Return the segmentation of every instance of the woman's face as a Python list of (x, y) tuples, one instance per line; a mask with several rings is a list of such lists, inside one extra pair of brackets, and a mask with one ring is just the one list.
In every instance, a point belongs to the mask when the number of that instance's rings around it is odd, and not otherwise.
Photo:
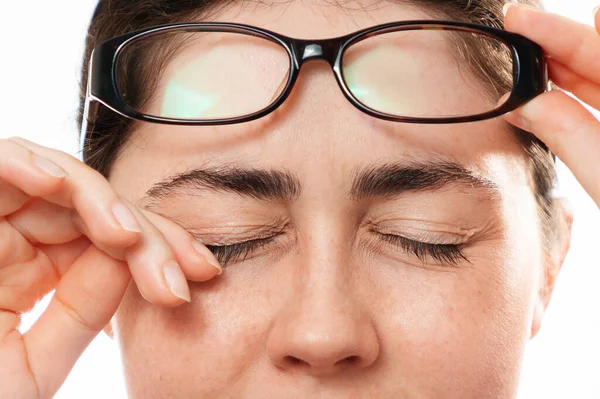
[[(495, 398), (515, 395), (524, 347), (539, 322), (539, 281), (544, 263), (535, 202), (529, 183), (524, 152), (510, 134), (508, 125), (498, 120), (456, 125), (412, 125), (377, 120), (355, 109), (343, 96), (328, 65), (322, 61), (306, 64), (290, 97), (273, 115), (249, 123), (212, 127), (179, 127), (143, 124), (115, 163), (110, 182), (128, 199), (177, 222), (207, 245), (229, 245), (254, 240), (255, 246), (233, 251), (224, 273), (208, 283), (191, 283), (192, 302), (174, 309), (152, 306), (131, 285), (112, 326), (121, 348), (129, 394), (133, 398), (438, 398)], [(328, 38), (385, 22), (431, 17), (421, 11), (404, 5), (381, 3), (367, 11), (361, 6), (342, 8), (324, 3), (300, 2), (245, 7), (237, 3), (213, 15), (213, 20), (247, 23), (299, 38)], [(464, 259), (439, 248), (432, 253), (407, 250), (395, 235), (430, 244), (462, 244)], [(155, 183), (185, 172), (187, 177), (160, 196), (145, 195)], [(441, 99), (425, 91), (412, 93), (421, 102), (453, 101), (453, 97)], [(465, 90), (449, 72), (447, 82), (458, 95)], [(431, 69), (450, 70), (450, 61), (431, 65)]]

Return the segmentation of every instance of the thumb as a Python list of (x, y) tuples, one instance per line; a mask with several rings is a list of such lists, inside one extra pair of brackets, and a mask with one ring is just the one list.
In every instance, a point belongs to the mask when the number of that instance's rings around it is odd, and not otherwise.
[(600, 161), (598, 157), (600, 150), (600, 122), (579, 102), (562, 91), (550, 91), (537, 97), (518, 109), (507, 114), (505, 118), (508, 122), (535, 135), (548, 146), (551, 151), (558, 156), (573, 173), (579, 182), (600, 208)]
[(31, 371), (37, 383), (40, 397), (51, 397), (61, 386), (78, 358), (92, 340), (109, 321), (118, 308), (131, 277), (126, 263), (115, 259), (106, 254), (91, 244), (88, 249), (74, 262), (60, 281), (50, 304), (47, 309), (23, 338)]

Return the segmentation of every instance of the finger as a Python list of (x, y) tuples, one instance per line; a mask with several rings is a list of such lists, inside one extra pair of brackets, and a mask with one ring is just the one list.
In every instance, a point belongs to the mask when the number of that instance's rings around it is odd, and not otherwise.
[(505, 28), (509, 31), (520, 34), (539, 44), (549, 56), (585, 78), (600, 83), (600, 36), (593, 27), (579, 23), (568, 18), (523, 5), (510, 3), (506, 9)]
[[(4, 268), (9, 275), (14, 272), (18, 274), (20, 269), (24, 267), (23, 262), (27, 261), (35, 255), (35, 249), (39, 248), (50, 258), (50, 262), (58, 269), (58, 274), (62, 276), (68, 267), (91, 243), (87, 236), (82, 235), (81, 230), (86, 231), (86, 226), (73, 217), (73, 210), (56, 205), (39, 198), (34, 198), (16, 212), (9, 215), (0, 223), (0, 236), (4, 239), (0, 240), (0, 276)], [(125, 249), (106, 248), (99, 248), (116, 259), (125, 260)], [(36, 267), (30, 266), (31, 272), (41, 265), (35, 264)], [(27, 285), (34, 285), (35, 278)], [(61, 259), (59, 264), (53, 256)], [(46, 278), (40, 275), (39, 279)]]
[[(91, 236), (88, 228), (73, 210), (48, 202), (43, 199), (28, 197), (29, 201), (18, 210), (6, 216), (5, 220), (13, 227), (13, 231), (6, 231), (2, 237), (6, 238), (0, 244), (0, 268), (18, 261), (27, 257), (26, 250), (30, 250), (32, 244), (38, 246), (42, 244), (58, 244), (67, 243), (79, 237), (83, 234)], [(125, 260), (125, 249), (112, 248), (102, 243), (97, 243), (98, 247), (117, 259)]]
[(100, 330), (107, 324), (119, 305), (130, 280), (130, 275), (126, 264), (107, 255), (91, 245), (70, 268), (59, 284), (49, 306), (29, 331), (23, 337), (31, 370), (38, 385), (40, 397), (51, 397), (56, 392), (83, 351)]
[(136, 207), (125, 200), (127, 205), (135, 216), (142, 229), (140, 240), (126, 250), (126, 257), (131, 273), (142, 296), (152, 303), (164, 306), (176, 306), (181, 304), (185, 301), (190, 302), (189, 286), (173, 251), (162, 234)]
[[(60, 277), (52, 264), (44, 253), (37, 248), (29, 246), (27, 260), (17, 263), (12, 263), (4, 267), (0, 268), (0, 310), (6, 310), (14, 312), (21, 313), (29, 311), (35, 304), (39, 300), (53, 289), (56, 285)], [(4, 229), (0, 224), (0, 229)]]
[(547, 144), (550, 150), (560, 158), (574, 174), (580, 183), (596, 203), (600, 207), (600, 164), (598, 160), (598, 153), (600, 149), (600, 122), (576, 100), (561, 91), (553, 91), (538, 96), (524, 106), (508, 114), (505, 119), (515, 125), (534, 134)]
[(19, 262), (29, 261), (35, 255), (35, 249), (15, 228), (9, 221), (4, 218), (0, 218), (0, 272), (8, 265)]
[(46, 201), (40, 198), (34, 198), (19, 210), (7, 216), (6, 220), (21, 234), (31, 243), (35, 245), (39, 243), (50, 244), (56, 244), (68, 242), (78, 237), (82, 234), (72, 221), (72, 210)]
[(62, 275), (64, 275), (69, 267), (92, 243), (84, 236), (64, 244), (54, 245), (39, 245), (33, 246), (29, 240), (15, 229), (7, 219), (2, 219), (0, 223), (0, 261), (0, 309), (21, 313), (29, 311), (35, 304), (39, 300), (55, 288)]
[(594, 10), (594, 22), (597, 33), (600, 34), (600, 5), (598, 6), (596, 6)]
[(193, 238), (188, 232), (175, 223), (155, 213), (141, 209), (139, 210), (160, 230), (168, 244), (174, 251), (177, 260), (187, 278), (192, 281), (201, 282), (209, 280), (222, 273), (222, 268), (218, 261), (209, 249), (201, 243)]
[(30, 198), (26, 193), (5, 181), (0, 178), (0, 216), (4, 216), (16, 211), (22, 207)]
[[(0, 270), (0, 312), (3, 310), (19, 314), (30, 311), (36, 303), (53, 290), (75, 260), (92, 245), (90, 241), (84, 237), (65, 244), (53, 245), (47, 248), (34, 249), (34, 254), (28, 262), (12, 264)], [(0, 323), (0, 337), (4, 336), (6, 332), (17, 327)]]
[(595, 108), (600, 109), (600, 84), (589, 80), (577, 74), (568, 68), (558, 62), (550, 59), (548, 64), (550, 77), (553, 83), (565, 90), (572, 93), (582, 101)]
[[(0, 143), (0, 150), (6, 154), (7, 160), (0, 156), (0, 172), (2, 169), (1, 165), (18, 165), (12, 168), (5, 167), (6, 173), (0, 177), (8, 181), (29, 194), (39, 196), (46, 200), (61, 206), (75, 209), (86, 227), (86, 233), (94, 243), (101, 247), (110, 247), (123, 248), (129, 246), (138, 240), (139, 228), (136, 224), (136, 219), (104, 177), (75, 158), (59, 151), (40, 146), (20, 138), (12, 138)], [(67, 171), (68, 176), (63, 178), (63, 186), (51, 193), (33, 194), (28, 190), (27, 173), (31, 169), (36, 169), (33, 165), (32, 159), (43, 159), (45, 164), (53, 164), (55, 168)]]
[(45, 244), (38, 244), (37, 248), (45, 254), (54, 267), (57, 273), (61, 276), (65, 274), (70, 266), (93, 244), (86, 236), (80, 236), (79, 238), (62, 244), (53, 244), (49, 245)]
[[(10, 139), (6, 140), (0, 138), (0, 178), (2, 182), (2, 190), (0, 193), (0, 198), (7, 204), (2, 207), (17, 209), (26, 201), (28, 197), (23, 198), (18, 192), (22, 192), (30, 196), (43, 196), (58, 191), (63, 185), (67, 172), (54, 163), (27, 150)], [(7, 190), (10, 186), (14, 186), (17, 190)], [(16, 200), (11, 197), (17, 196)], [(3, 212), (1, 215), (8, 214)]]

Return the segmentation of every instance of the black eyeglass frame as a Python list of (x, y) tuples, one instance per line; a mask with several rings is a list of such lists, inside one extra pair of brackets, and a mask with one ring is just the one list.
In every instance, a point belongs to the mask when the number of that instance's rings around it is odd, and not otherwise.
[[(325, 60), (332, 67), (336, 80), (344, 95), (356, 108), (367, 114), (380, 119), (405, 123), (444, 124), (472, 122), (489, 119), (508, 113), (550, 89), (547, 63), (542, 49), (539, 45), (523, 36), (488, 26), (464, 22), (437, 20), (414, 20), (381, 24), (338, 37), (314, 40), (296, 39), (265, 29), (244, 24), (221, 22), (184, 23), (163, 25), (135, 31), (107, 40), (95, 47), (91, 55), (80, 143), (82, 151), (88, 131), (88, 124), (94, 125), (100, 103), (123, 117), (154, 123), (194, 126), (235, 124), (251, 121), (265, 116), (277, 109), (287, 98), (292, 90), (303, 64), (308, 61), (318, 59)], [(127, 45), (148, 35), (159, 34), (171, 31), (215, 31), (247, 34), (264, 38), (280, 45), (287, 51), (291, 63), (287, 84), (280, 94), (271, 104), (259, 111), (239, 117), (204, 120), (186, 120), (145, 115), (128, 106), (118, 93), (115, 67), (120, 53)], [(353, 44), (376, 35), (396, 31), (425, 29), (456, 30), (483, 34), (503, 42), (510, 48), (513, 61), (513, 89), (508, 99), (498, 107), (488, 112), (468, 116), (448, 117), (408, 117), (392, 115), (376, 111), (366, 106), (351, 93), (343, 77), (342, 62), (345, 51)]]
[[(510, 112), (548, 89), (548, 75), (547, 64), (541, 47), (534, 42), (520, 35), (487, 26), (456, 21), (421, 20), (395, 22), (378, 25), (339, 37), (315, 40), (296, 39), (261, 28), (238, 23), (210, 22), (188, 23), (163, 25), (133, 32), (110, 39), (97, 46), (92, 53), (88, 82), (88, 91), (86, 95), (87, 115), (83, 117), (93, 122), (93, 103), (97, 102), (126, 117), (148, 122), (181, 125), (215, 125), (241, 123), (260, 118), (274, 111), (284, 102), (291, 92), (299, 74), (302, 65), (309, 60), (320, 59), (325, 60), (332, 68), (338, 84), (346, 98), (358, 109), (374, 117), (386, 120), (409, 123), (439, 124), (473, 122), (492, 118)], [(117, 88), (116, 65), (120, 52), (129, 44), (146, 36), (164, 33), (170, 31), (215, 31), (248, 34), (270, 40), (280, 45), (287, 51), (290, 61), (290, 70), (286, 85), (279, 96), (268, 106), (256, 112), (239, 117), (204, 120), (187, 120), (146, 115), (131, 108), (120, 96)], [(425, 29), (458, 30), (474, 33), (480, 33), (501, 41), (506, 44), (511, 51), (513, 59), (513, 89), (508, 99), (498, 107), (490, 111), (474, 115), (450, 117), (409, 117), (392, 115), (376, 111), (362, 104), (352, 93), (347, 86), (342, 73), (342, 61), (346, 49), (353, 44), (373, 36), (394, 31), (419, 30)]]

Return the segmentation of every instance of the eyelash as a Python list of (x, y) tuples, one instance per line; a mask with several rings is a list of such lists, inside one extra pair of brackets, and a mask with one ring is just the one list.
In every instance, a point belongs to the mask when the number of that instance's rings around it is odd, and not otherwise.
[(272, 242), (278, 236), (276, 235), (270, 237), (250, 240), (230, 245), (217, 246), (213, 245), (205, 245), (214, 255), (222, 266), (224, 269), (230, 261), (243, 261), (254, 252)]
[[(456, 267), (461, 259), (471, 263), (464, 255), (462, 251), (462, 245), (454, 244), (432, 244), (411, 240), (401, 236), (386, 234), (380, 234), (384, 240), (390, 243), (404, 251), (412, 254), (422, 261), (428, 255), (442, 266), (446, 264), (452, 267)], [(262, 248), (276, 239), (277, 235), (266, 238), (257, 239), (241, 242), (236, 244), (220, 246), (214, 246), (207, 245), (207, 247), (215, 256), (224, 268), (230, 261), (243, 261), (257, 250)]]
[(445, 264), (456, 268), (461, 258), (468, 263), (472, 263), (466, 258), (462, 250), (463, 245), (455, 244), (432, 244), (411, 240), (401, 236), (388, 234), (381, 234), (384, 240), (398, 247), (406, 252), (411, 253), (416, 256), (419, 260), (424, 261), (425, 257), (428, 255), (442, 266)]

